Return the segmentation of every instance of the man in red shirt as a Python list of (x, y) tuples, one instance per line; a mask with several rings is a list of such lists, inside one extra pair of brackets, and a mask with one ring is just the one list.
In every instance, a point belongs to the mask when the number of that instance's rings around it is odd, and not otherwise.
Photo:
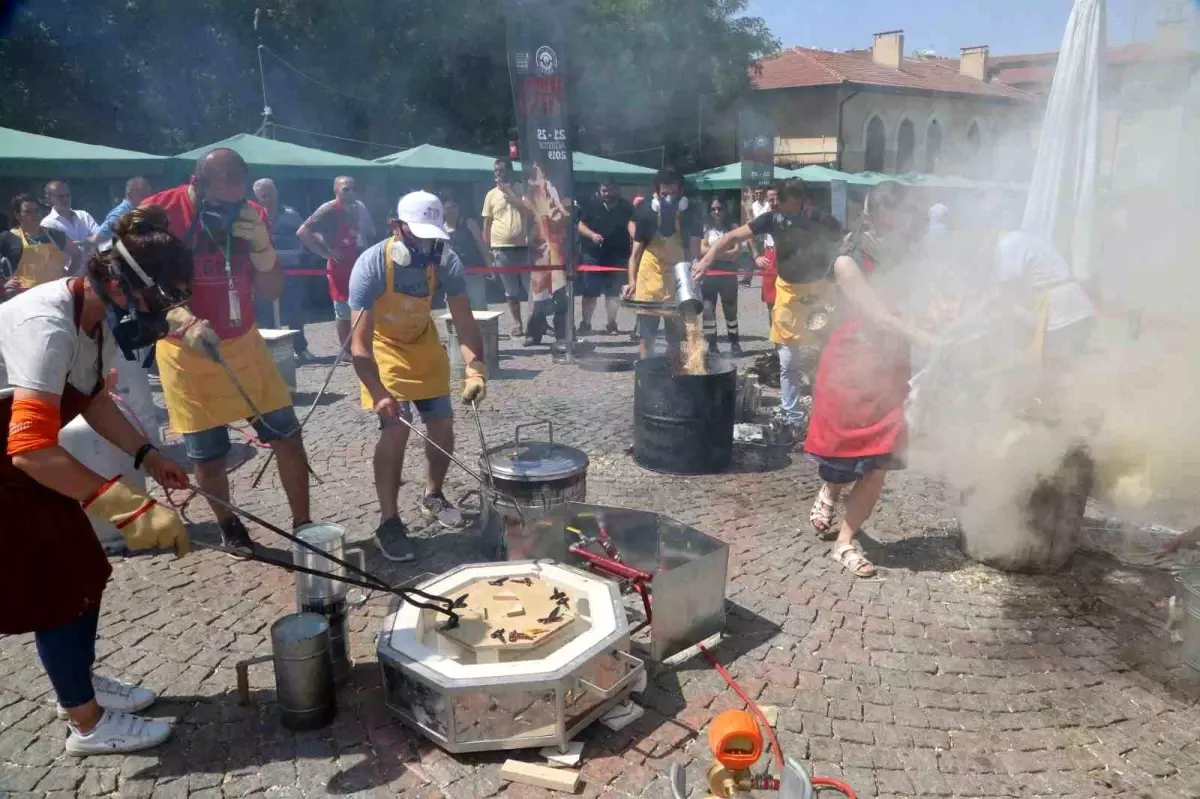
[[(249, 419), (261, 441), (270, 445), (277, 455), (280, 477), (296, 526), (309, 523), (309, 491), (306, 456), (291, 397), (254, 322), (254, 294), (269, 301), (280, 297), (284, 276), (273, 247), (265, 209), (247, 199), (248, 170), (239, 153), (221, 147), (206, 154), (198, 162), (191, 182), (147, 198), (144, 203), (162, 206), (167, 211), (170, 232), (184, 241), (193, 253), (194, 273), (189, 304), (170, 313), (171, 334), (157, 344), (157, 364), (172, 428), (182, 434), (198, 487), (222, 500), (228, 501), (227, 457), (231, 449), (227, 425)], [(222, 505), (210, 502), (226, 547), (240, 552), (253, 551), (253, 544), (243, 524)], [(236, 377), (241, 390), (213, 355), (217, 353)], [(244, 390), (254, 407), (241, 395)]]
[(345, 345), (351, 331), (349, 299), (349, 282), (352, 269), (358, 257), (368, 245), (374, 243), (375, 231), (365, 207), (358, 199), (354, 178), (343, 176), (334, 180), (334, 200), (324, 203), (311, 215), (297, 231), (297, 237), (306, 248), (327, 261), (327, 275), (340, 344)]

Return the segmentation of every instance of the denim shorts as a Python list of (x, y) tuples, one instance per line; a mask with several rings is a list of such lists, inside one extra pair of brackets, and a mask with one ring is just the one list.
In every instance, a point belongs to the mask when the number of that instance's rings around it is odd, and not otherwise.
[[(531, 266), (531, 261), (530, 249), (526, 247), (513, 247), (511, 248), (495, 248), (491, 250), (494, 267), (504, 267)], [(499, 276), (503, 285), (506, 299), (511, 300), (523, 300), (529, 297), (530, 278), (531, 274), (527, 272), (514, 273), (503, 272)]]
[(348, 302), (336, 301), (333, 301), (333, 307), (335, 319), (339, 321), (349, 321), (351, 318), (351, 310)]
[[(449, 395), (434, 398), (399, 402), (399, 411), (406, 421), (412, 422), (412, 405), (416, 406), (423, 422), (427, 423), (434, 420), (452, 418), (454, 414), (452, 401)], [(402, 423), (380, 416), (380, 429), (396, 426)]]
[[(198, 432), (183, 434), (185, 448), (189, 459), (194, 463), (199, 463), (222, 459), (232, 450), (227, 427), (219, 426)], [(287, 406), (264, 414), (262, 418), (254, 420), (252, 424), (260, 441), (264, 443), (268, 443), (282, 439), (298, 429), (299, 423), (293, 407)]]

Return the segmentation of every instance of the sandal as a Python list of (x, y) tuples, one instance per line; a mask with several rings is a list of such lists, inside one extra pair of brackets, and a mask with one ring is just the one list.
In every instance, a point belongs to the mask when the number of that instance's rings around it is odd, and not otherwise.
[(835, 516), (835, 502), (827, 495), (827, 486), (823, 485), (819, 491), (810, 514), (810, 523), (816, 532), (823, 535), (829, 533), (832, 529)]
[(857, 577), (862, 578), (874, 577), (876, 573), (875, 567), (866, 557), (856, 543), (847, 543), (836, 546), (830, 556), (845, 569)]

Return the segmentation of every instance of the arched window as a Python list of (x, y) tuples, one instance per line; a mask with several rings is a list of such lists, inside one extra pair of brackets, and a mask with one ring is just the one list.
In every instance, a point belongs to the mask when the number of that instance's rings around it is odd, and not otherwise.
[(911, 121), (906, 119), (901, 122), (897, 137), (897, 149), (896, 172), (901, 173), (913, 171), (914, 167), (915, 139), (914, 127)]
[(883, 122), (878, 116), (874, 116), (868, 123), (866, 130), (865, 155), (865, 171), (878, 172), (884, 171), (886, 150), (886, 132)]
[(925, 170), (930, 174), (936, 174), (941, 160), (942, 142), (942, 130), (940, 124), (937, 120), (932, 120), (929, 125), (927, 132), (925, 160)]
[(972, 121), (969, 126), (967, 132), (967, 149), (969, 157), (975, 158), (980, 152), (982, 145), (980, 128), (977, 121)]

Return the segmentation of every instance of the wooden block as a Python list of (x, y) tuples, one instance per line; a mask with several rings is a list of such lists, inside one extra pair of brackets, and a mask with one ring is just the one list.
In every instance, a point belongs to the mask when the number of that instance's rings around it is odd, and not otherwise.
[(580, 779), (580, 774), (577, 770), (565, 768), (554, 768), (547, 766), (527, 763), (510, 759), (504, 762), (500, 774), (501, 778), (510, 781), (573, 794), (577, 789)]
[(504, 614), (508, 617), (516, 617), (525, 615), (526, 612), (524, 607), (519, 604), (515, 604)]

